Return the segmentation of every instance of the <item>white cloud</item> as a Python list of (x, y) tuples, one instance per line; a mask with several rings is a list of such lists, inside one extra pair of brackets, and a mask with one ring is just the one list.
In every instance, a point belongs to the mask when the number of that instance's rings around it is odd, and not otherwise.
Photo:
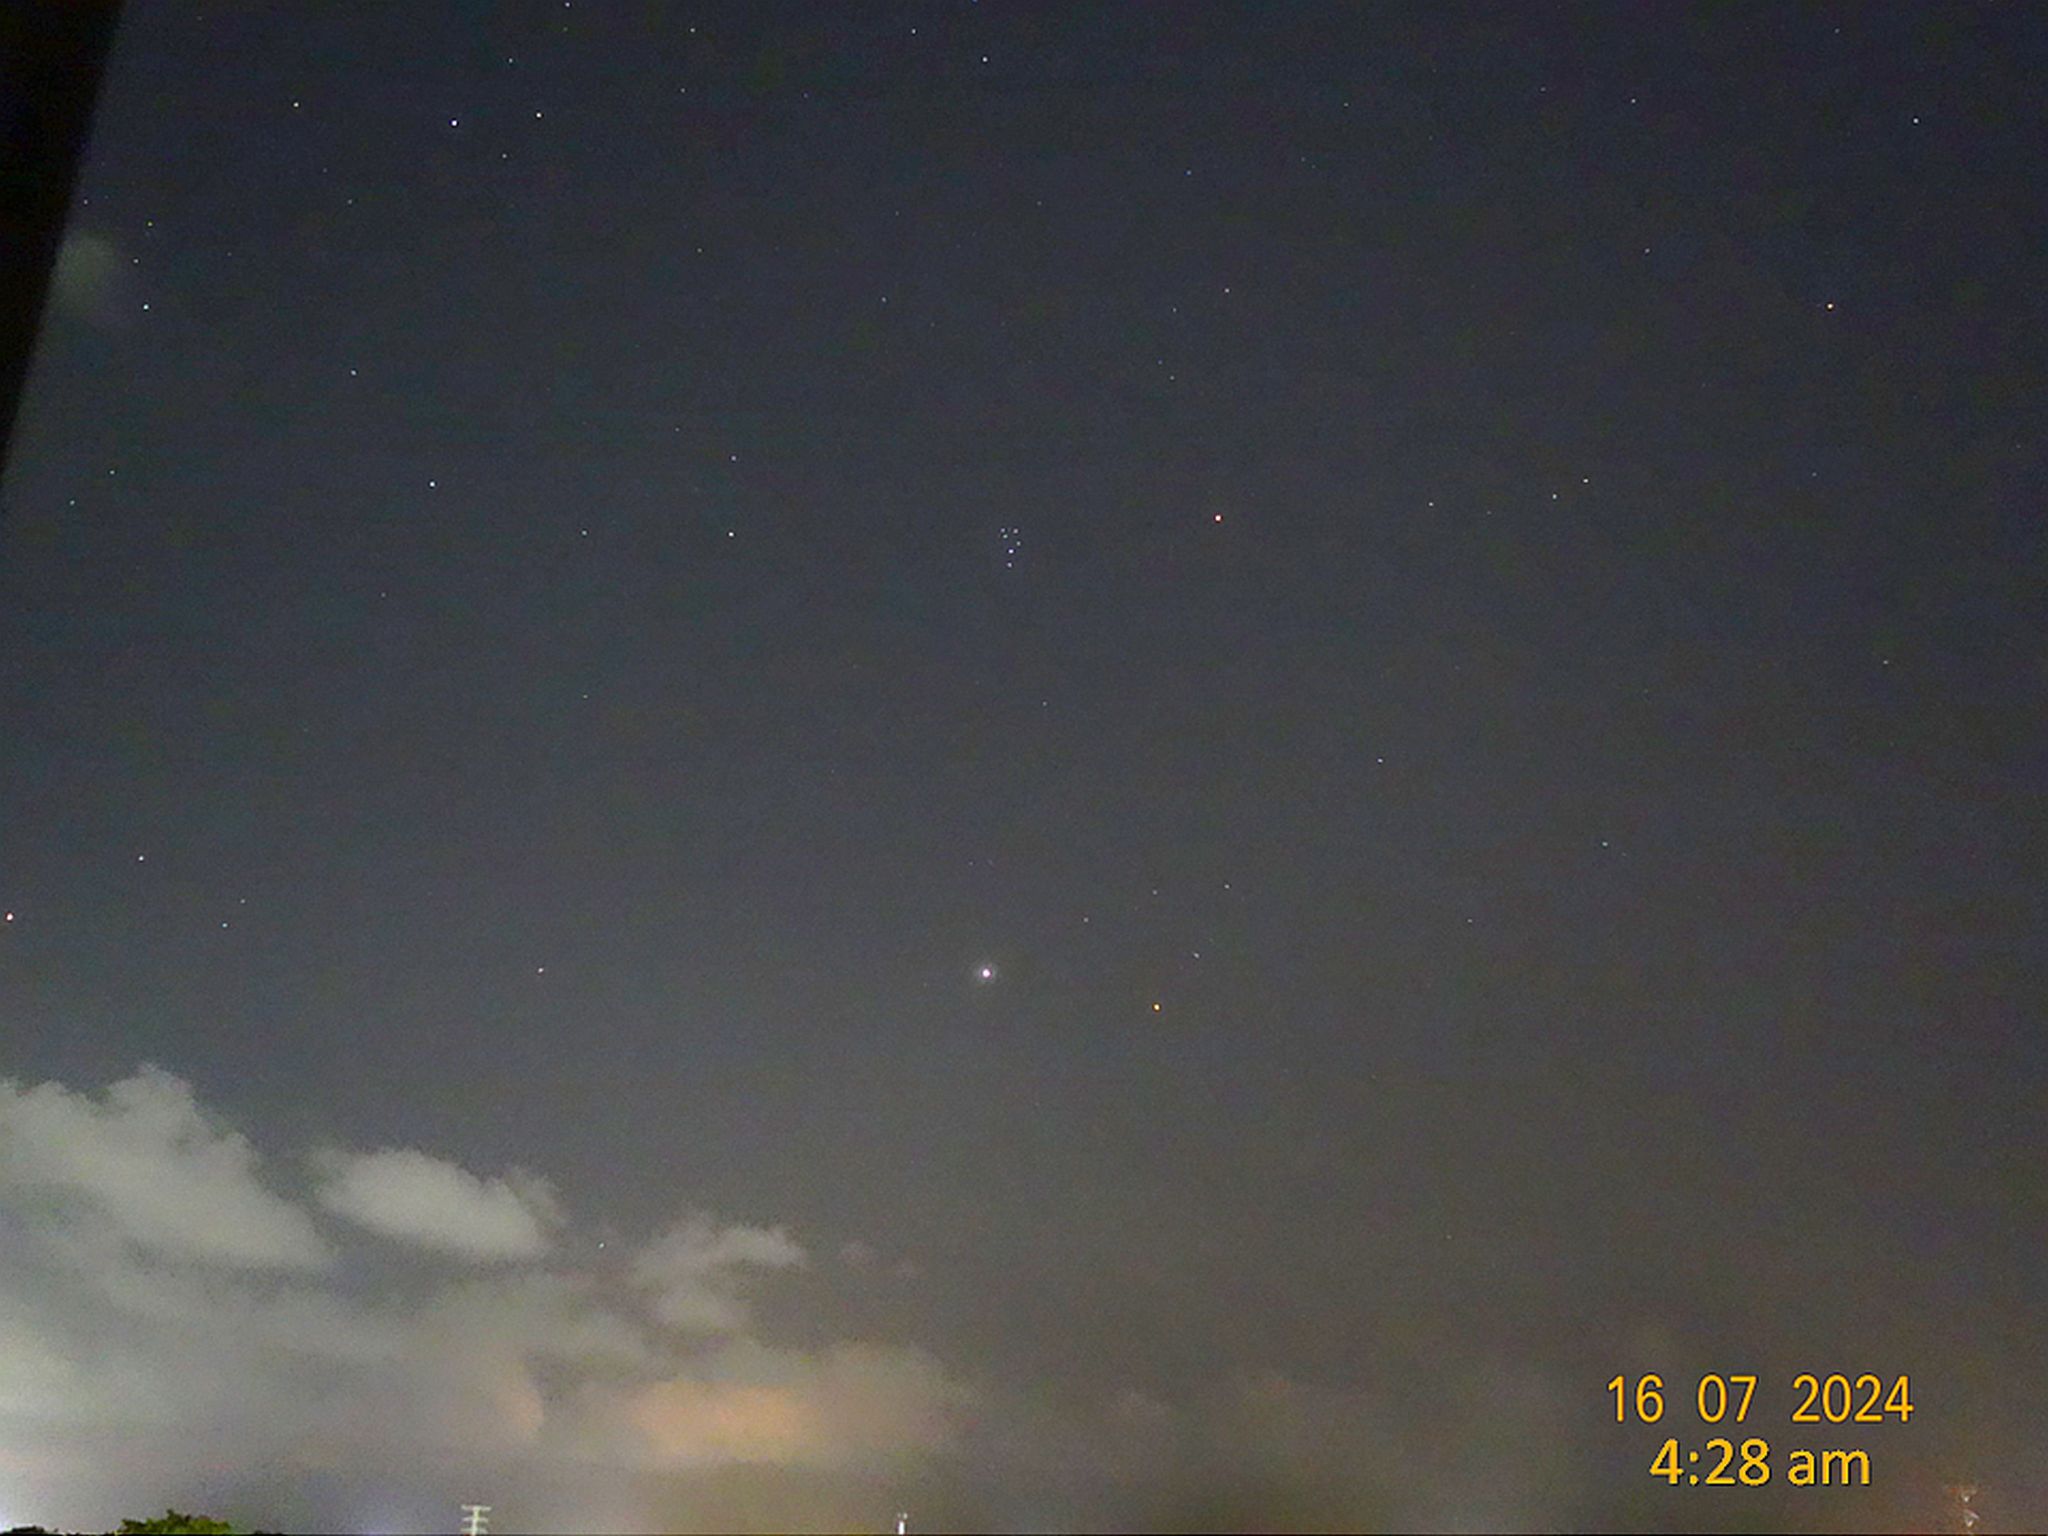
[(718, 1335), (744, 1332), (748, 1319), (747, 1309), (738, 1292), (746, 1270), (801, 1267), (808, 1261), (804, 1250), (783, 1229), (731, 1225), (721, 1227), (701, 1216), (692, 1216), (671, 1229), (637, 1256), (630, 1271), (635, 1282), (652, 1293), (655, 1316), (668, 1326), (689, 1333)]
[[(1115, 1524), (1228, 1526), (1274, 1513), (1302, 1526), (1544, 1525), (1573, 1504), (1555, 1445), (1509, 1428), (1570, 1421), (1558, 1384), (1477, 1361), (1432, 1356), (1429, 1412), (1394, 1414), (1387, 1398), (1262, 1374), (1195, 1397), (1113, 1392), (1093, 1413), (1071, 1402), (976, 1394), (929, 1352), (824, 1330), (798, 1344), (756, 1323), (749, 1303), (809, 1260), (791, 1231), (692, 1214), (638, 1247), (547, 1241), (567, 1218), (537, 1179), (484, 1179), (421, 1151), (325, 1156), (322, 1178), (298, 1205), (263, 1186), (257, 1152), (167, 1073), (143, 1071), (99, 1095), (0, 1083), (0, 1477), (16, 1517), (87, 1529), (169, 1502), (243, 1518), (219, 1497), (223, 1487), (413, 1489), (426, 1502), (394, 1523), (421, 1529), (455, 1487), (488, 1489), (510, 1511), (522, 1478), (534, 1502), (575, 1485), (627, 1503), (556, 1511), (608, 1527), (676, 1528), (679, 1509), (709, 1524), (770, 1523), (755, 1504), (707, 1505), (707, 1488), (838, 1489), (813, 1525), (852, 1524), (889, 1489), (943, 1474), (951, 1451), (1000, 1443), (1006, 1466), (1124, 1492)], [(427, 1254), (435, 1246), (473, 1257), (539, 1257), (518, 1266), (450, 1271)], [(308, 1528), (343, 1528), (371, 1517), (341, 1503), (290, 1517)], [(871, 1293), (875, 1276), (828, 1264), (801, 1284), (821, 1294), (837, 1280)], [(349, 1215), (330, 1252), (311, 1222), (316, 1200)], [(285, 1522), (258, 1498), (246, 1523)], [(844, 1256), (859, 1271), (877, 1261), (858, 1246)], [(1256, 1508), (1225, 1496), (1258, 1489)]]
[(325, 1208), (383, 1236), (462, 1257), (478, 1259), (513, 1259), (537, 1257), (548, 1247), (549, 1229), (560, 1222), (560, 1212), (551, 1190), (535, 1177), (515, 1171), (502, 1178), (483, 1179), (459, 1166), (412, 1149), (386, 1149), (364, 1154), (331, 1153), (322, 1158), (325, 1175), (318, 1195)]
[(167, 1073), (148, 1066), (111, 1086), (99, 1102), (53, 1083), (25, 1089), (0, 1079), (0, 1201), (13, 1202), (37, 1191), (95, 1216), (129, 1242), (160, 1254), (233, 1267), (314, 1270), (329, 1261), (329, 1250), (305, 1213), (266, 1189), (258, 1179), (256, 1154), (242, 1135), (221, 1128), (201, 1111), (188, 1084)]
[(947, 1445), (968, 1395), (935, 1359), (917, 1350), (843, 1339), (796, 1350), (755, 1336), (746, 1304), (754, 1280), (805, 1263), (805, 1249), (784, 1229), (688, 1217), (621, 1264), (588, 1245), (559, 1245), (539, 1264), (453, 1274), (420, 1260), (423, 1245), (483, 1258), (539, 1254), (564, 1216), (543, 1184), (520, 1175), (486, 1180), (419, 1151), (321, 1156), (317, 1199), (367, 1229), (405, 1239), (409, 1249), (351, 1252), (370, 1240), (344, 1227), (330, 1252), (305, 1209), (261, 1187), (255, 1150), (201, 1108), (186, 1083), (148, 1070), (93, 1098), (53, 1085), (26, 1091), (0, 1083), (0, 1469), (65, 1524), (111, 1524), (121, 1513), (196, 1498), (238, 1476), (302, 1484), (315, 1475), (431, 1485), (515, 1466), (548, 1486), (605, 1468), (660, 1477), (757, 1466), (860, 1476)]

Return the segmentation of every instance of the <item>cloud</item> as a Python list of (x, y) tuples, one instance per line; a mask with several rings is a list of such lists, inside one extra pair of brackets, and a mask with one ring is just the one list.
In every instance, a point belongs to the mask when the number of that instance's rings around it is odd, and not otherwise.
[(782, 1269), (802, 1266), (808, 1261), (805, 1252), (784, 1230), (733, 1225), (721, 1227), (699, 1215), (679, 1223), (638, 1255), (631, 1268), (632, 1280), (652, 1293), (654, 1314), (669, 1327), (700, 1335), (741, 1333), (747, 1326), (747, 1310), (737, 1291), (747, 1269)]
[(258, 1179), (256, 1154), (242, 1135), (218, 1127), (199, 1107), (189, 1086), (166, 1072), (148, 1066), (111, 1086), (99, 1102), (51, 1083), (27, 1089), (0, 1079), (0, 1202), (14, 1203), (34, 1193), (55, 1199), (89, 1222), (95, 1221), (137, 1246), (159, 1254), (232, 1267), (314, 1270), (329, 1262), (329, 1249), (305, 1213), (266, 1189)]
[(124, 329), (136, 311), (137, 301), (126, 256), (111, 239), (93, 232), (75, 231), (67, 234), (61, 245), (51, 275), (51, 301), (60, 312), (104, 329)]
[[(790, 1342), (759, 1330), (750, 1305), (762, 1283), (806, 1263), (806, 1248), (784, 1228), (688, 1215), (629, 1252), (557, 1240), (572, 1223), (546, 1185), (526, 1174), (485, 1179), (419, 1150), (316, 1155), (314, 1182), (297, 1204), (260, 1183), (258, 1153), (173, 1076), (146, 1068), (95, 1098), (58, 1085), (0, 1085), (0, 1440), (15, 1514), (52, 1524), (100, 1526), (165, 1501), (232, 1508), (219, 1490), (354, 1485), (444, 1491), (450, 1479), (547, 1491), (616, 1475), (674, 1482), (763, 1468), (792, 1476), (876, 1477), (951, 1445), (971, 1394), (934, 1356), (852, 1337)], [(524, 1259), (517, 1267), (448, 1272), (434, 1254)], [(294, 1507), (300, 1525), (354, 1522), (351, 1508)], [(349, 1220), (326, 1242), (314, 1224), (320, 1208)], [(246, 1511), (257, 1524), (275, 1519), (268, 1504)]]
[(825, 1468), (869, 1465), (910, 1452), (934, 1452), (951, 1442), (957, 1431), (956, 1411), (973, 1399), (928, 1354), (912, 1349), (840, 1344), (818, 1353), (773, 1350), (742, 1342), (700, 1359), (694, 1372), (640, 1387), (626, 1398), (625, 1411), (655, 1465), (671, 1468), (732, 1462)]
[(365, 1154), (330, 1153), (320, 1159), (325, 1175), (319, 1191), (320, 1202), (329, 1210), (379, 1235), (457, 1256), (482, 1260), (533, 1258), (547, 1250), (550, 1230), (562, 1217), (552, 1191), (539, 1179), (516, 1170), (503, 1178), (484, 1179), (454, 1164), (411, 1149), (385, 1149)]
[[(393, 1522), (421, 1529), (444, 1517), (450, 1488), (472, 1489), (553, 1529), (762, 1525), (784, 1510), (815, 1526), (850, 1525), (973, 1468), (978, 1487), (1014, 1488), (1016, 1508), (960, 1504), (956, 1524), (1091, 1523), (1166, 1528), (1556, 1525), (1573, 1503), (1568, 1438), (1528, 1427), (1569, 1423), (1575, 1385), (1483, 1358), (1430, 1355), (1431, 1393), (1394, 1399), (1271, 1372), (1171, 1390), (1128, 1382), (1099, 1396), (987, 1392), (916, 1343), (820, 1326), (822, 1316), (858, 1316), (880, 1256), (839, 1239), (817, 1251), (849, 1261), (812, 1267), (809, 1246), (787, 1228), (690, 1212), (638, 1242), (570, 1241), (577, 1226), (546, 1184), (526, 1173), (485, 1178), (421, 1149), (319, 1154), (299, 1200), (266, 1186), (257, 1151), (177, 1078), (146, 1068), (99, 1094), (0, 1083), (0, 1463), (14, 1517), (90, 1529), (166, 1503), (209, 1508), (249, 1524), (351, 1529), (375, 1518), (374, 1501), (418, 1497)], [(821, 1302), (778, 1332), (771, 1291)], [(522, 1263), (450, 1270), (441, 1254)], [(342, 1216), (324, 1240), (315, 1219)]]

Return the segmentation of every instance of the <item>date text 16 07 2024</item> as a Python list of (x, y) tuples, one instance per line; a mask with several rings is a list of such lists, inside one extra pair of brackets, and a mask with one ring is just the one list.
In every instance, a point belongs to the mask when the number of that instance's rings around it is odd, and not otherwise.
[[(1907, 1375), (1901, 1374), (1889, 1380), (1869, 1372), (1857, 1375), (1800, 1373), (1792, 1378), (1789, 1423), (1906, 1423), (1914, 1410)], [(1760, 1378), (1754, 1374), (1701, 1375), (1691, 1396), (1701, 1423), (1748, 1422)], [(1631, 1408), (1637, 1421), (1654, 1424), (1663, 1418), (1667, 1408), (1665, 1378), (1653, 1372), (1632, 1379), (1618, 1374), (1606, 1386), (1613, 1395), (1616, 1423), (1628, 1422)]]

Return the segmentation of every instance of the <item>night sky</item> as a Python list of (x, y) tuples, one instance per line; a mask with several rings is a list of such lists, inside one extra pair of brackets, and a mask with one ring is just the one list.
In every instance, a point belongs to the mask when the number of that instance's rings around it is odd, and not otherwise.
[[(95, 1528), (172, 1503), (270, 1527), (447, 1528), (476, 1499), (500, 1530), (945, 1527), (1928, 1528), (1968, 1480), (1990, 1530), (2048, 1523), (2048, 1037), (2048, 658), (2043, 549), (2048, 13), (2029, 5), (1666, 6), (775, 4), (262, 7), (131, 2), (115, 45), (3, 491), (0, 578), (0, 1520)], [(1754, 1436), (1870, 1452), (1869, 1490), (1668, 1488), (1648, 1467), (1666, 1434), (1704, 1443), (1691, 1388), (1703, 1371), (1760, 1374)], [(1910, 1423), (1791, 1425), (1798, 1371), (1911, 1375)], [(1664, 1424), (1614, 1423), (1613, 1376), (1675, 1382)]]

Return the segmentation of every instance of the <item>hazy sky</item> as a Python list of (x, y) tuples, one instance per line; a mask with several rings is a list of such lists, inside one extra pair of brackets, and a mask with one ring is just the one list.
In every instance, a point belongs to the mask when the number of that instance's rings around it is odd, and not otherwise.
[[(271, 7), (131, 1), (111, 66), (0, 510), (0, 1519), (89, 1527), (177, 1502), (253, 1525), (433, 1529), (483, 1499), (500, 1529), (962, 1526), (1907, 1527), (1940, 1519), (1943, 1484), (1974, 1478), (1990, 1529), (2048, 1523), (2048, 1277), (2043, 478), (2048, 23), (2039, 7), (787, 4)], [(1871, 1489), (1673, 1489), (1648, 1471), (1666, 1433), (1704, 1444), (1690, 1390), (1704, 1371), (1759, 1373), (1757, 1436), (1870, 1451)], [(1911, 1376), (1910, 1423), (1793, 1426), (1798, 1371)], [(1609, 1378), (1655, 1370), (1688, 1402), (1664, 1425), (1615, 1424)]]

